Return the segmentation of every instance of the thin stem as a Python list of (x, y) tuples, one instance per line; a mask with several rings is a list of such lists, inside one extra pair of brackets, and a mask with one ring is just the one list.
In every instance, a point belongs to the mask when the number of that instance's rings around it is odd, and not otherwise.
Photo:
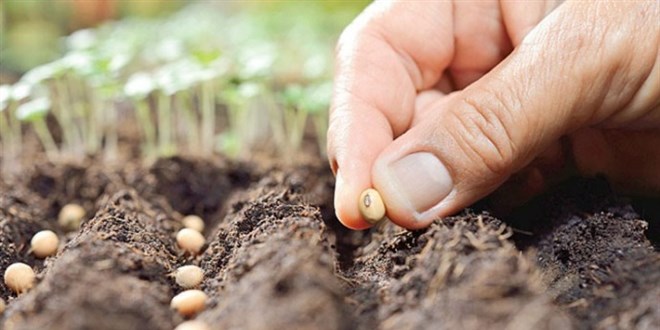
[(200, 99), (202, 104), (202, 121), (201, 125), (202, 137), (202, 151), (204, 155), (211, 155), (213, 151), (215, 135), (215, 115), (213, 91), (213, 86), (211, 81), (202, 82)]
[(12, 132), (11, 136), (12, 136), (14, 140), (12, 144), (13, 148), (12, 154), (17, 156), (22, 144), (23, 139), (22, 134), (22, 124), (20, 120), (14, 115), (15, 108), (18, 104), (11, 103), (6, 110), (8, 119), (7, 122), (9, 127)]
[(66, 152), (73, 153), (75, 148), (75, 132), (73, 127), (70, 109), (68, 107), (67, 95), (65, 86), (63, 84), (62, 80), (56, 79), (53, 84), (57, 96), (58, 106), (52, 112), (62, 131), (62, 149)]
[(164, 156), (168, 156), (174, 153), (175, 151), (172, 144), (172, 124), (171, 101), (170, 97), (167, 94), (159, 93), (158, 112), (158, 133), (159, 153)]
[(135, 103), (137, 119), (138, 119), (139, 125), (141, 127), (144, 140), (143, 147), (143, 152), (147, 157), (151, 158), (156, 151), (156, 131), (152, 120), (151, 113), (148, 103), (148, 99), (137, 101)]
[(13, 141), (13, 137), (10, 136), (12, 132), (10, 129), (4, 112), (0, 112), (0, 136), (3, 156), (2, 159), (2, 172), (3, 176), (8, 175), (11, 171), (12, 165), (14, 161), (12, 153), (15, 147), (11, 145)]
[(107, 120), (105, 130), (106, 133), (105, 138), (105, 143), (104, 148), (106, 159), (111, 160), (116, 160), (118, 155), (118, 140), (117, 123), (118, 119), (117, 110), (114, 106), (112, 100), (106, 100), (103, 102), (104, 108), (103, 112)]
[(327, 139), (328, 117), (327, 113), (316, 113), (312, 116), (312, 120), (315, 127), (316, 136), (316, 140), (318, 145), (320, 155), (325, 156), (327, 152), (326, 150), (327, 146)]
[(102, 107), (101, 103), (99, 99), (96, 95), (93, 95), (92, 107), (87, 117), (89, 130), (89, 139), (85, 142), (87, 142), (87, 152), (90, 154), (95, 154), (98, 150), (101, 143), (99, 142), (102, 140), (101, 127), (99, 121), (102, 113), (100, 113)]
[(33, 126), (37, 135), (39, 138), (46, 152), (48, 158), (52, 161), (57, 157), (59, 152), (56, 144), (48, 128), (46, 123), (45, 118), (40, 118), (33, 121)]
[(191, 104), (189, 94), (187, 91), (185, 91), (175, 96), (175, 100), (177, 105), (177, 108), (184, 118), (183, 123), (184, 128), (183, 132), (189, 151), (194, 154), (198, 154), (199, 142), (199, 125), (196, 113)]

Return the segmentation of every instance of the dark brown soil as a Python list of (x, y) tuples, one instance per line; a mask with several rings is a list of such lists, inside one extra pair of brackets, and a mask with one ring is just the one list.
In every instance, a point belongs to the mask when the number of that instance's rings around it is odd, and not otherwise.
[[(179, 157), (159, 160), (151, 166), (129, 163), (120, 168), (105, 167), (93, 159), (82, 165), (41, 165), (26, 171), (19, 182), (0, 182), (0, 271), (17, 260), (32, 265), (38, 273), (38, 286), (18, 297), (0, 283), (0, 294), (9, 305), (0, 318), (1, 329), (172, 329), (184, 319), (168, 307), (171, 297), (181, 291), (170, 276), (179, 265), (196, 264), (203, 268), (206, 277), (201, 287), (210, 297), (206, 310), (196, 317), (217, 329), (660, 329), (660, 269), (658, 200), (626, 200), (617, 196), (600, 180), (575, 180), (505, 217), (494, 217), (485, 209), (472, 209), (433, 223), (429, 229), (408, 232), (386, 222), (369, 231), (353, 232), (339, 226), (332, 209), (333, 179), (326, 165), (319, 161), (295, 166), (259, 166), (220, 159), (206, 160)], [(202, 215), (207, 223), (205, 252), (195, 258), (177, 249), (174, 238), (183, 214)], [(42, 260), (31, 257), (28, 240), (40, 229), (56, 230), (64, 242), (57, 256)], [(71, 201), (83, 205), (89, 215), (78, 232), (66, 234), (57, 226), (56, 216), (60, 208)]]

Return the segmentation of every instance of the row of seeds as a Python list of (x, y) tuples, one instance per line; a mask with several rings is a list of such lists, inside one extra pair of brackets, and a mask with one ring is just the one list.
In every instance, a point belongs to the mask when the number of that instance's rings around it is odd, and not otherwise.
[[(193, 265), (186, 265), (178, 268), (174, 275), (176, 284), (185, 290), (172, 298), (170, 306), (184, 317), (193, 317), (206, 307), (207, 295), (202, 291), (196, 288), (203, 282), (204, 272), (200, 267)], [(198, 255), (205, 244), (205, 239), (202, 233), (205, 225), (203, 219), (195, 215), (188, 215), (181, 220), (184, 227), (176, 234), (176, 241), (179, 248), (192, 255)], [(4, 284), (18, 295), (28, 292), (35, 285), (36, 275), (31, 266), (21, 262), (17, 262), (10, 265), (4, 272)], [(44, 259), (57, 254), (60, 243), (59, 238), (56, 233), (50, 230), (43, 230), (36, 233), (31, 240), (30, 251), (36, 258)], [(61, 210), (58, 216), (58, 225), (68, 231), (77, 230), (85, 215), (85, 210), (78, 204), (67, 204)], [(189, 320), (178, 325), (175, 330), (205, 330), (209, 329), (207, 325), (200, 321), (194, 320)], [(5, 301), (0, 298), (0, 314), (4, 312), (6, 305)]]

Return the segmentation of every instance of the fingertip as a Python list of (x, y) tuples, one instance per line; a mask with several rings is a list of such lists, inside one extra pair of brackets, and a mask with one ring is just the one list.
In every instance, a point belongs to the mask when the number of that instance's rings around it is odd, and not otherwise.
[(345, 181), (339, 171), (337, 171), (334, 200), (335, 214), (338, 220), (346, 227), (355, 230), (362, 230), (370, 228), (372, 225), (365, 221), (360, 214), (357, 202), (360, 194), (363, 189), (358, 188)]

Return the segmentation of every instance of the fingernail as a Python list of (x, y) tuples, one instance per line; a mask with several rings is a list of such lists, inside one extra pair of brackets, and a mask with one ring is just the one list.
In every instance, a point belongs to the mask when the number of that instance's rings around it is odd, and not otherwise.
[(390, 179), (393, 180), (393, 188), (397, 190), (397, 194), (411, 206), (416, 213), (423, 213), (439, 203), (450, 193), (453, 188), (453, 183), (448, 171), (438, 158), (432, 154), (427, 152), (418, 152), (406, 156), (394, 162), (389, 165)]

